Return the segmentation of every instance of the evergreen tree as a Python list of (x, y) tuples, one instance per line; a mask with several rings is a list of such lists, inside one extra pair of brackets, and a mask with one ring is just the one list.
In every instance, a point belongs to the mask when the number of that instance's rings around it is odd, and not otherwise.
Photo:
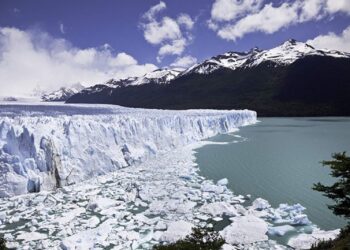
[(153, 250), (219, 250), (225, 243), (224, 239), (220, 236), (218, 232), (212, 230), (207, 228), (192, 228), (192, 234), (188, 235), (185, 239), (179, 240), (177, 242), (164, 245), (159, 244), (153, 247)]
[(343, 216), (348, 219), (350, 218), (350, 157), (347, 156), (345, 152), (341, 153), (337, 153), (332, 155), (332, 160), (322, 162), (323, 166), (330, 167), (332, 176), (338, 179), (334, 184), (330, 186), (326, 186), (320, 183), (315, 184), (313, 188), (315, 190), (323, 193), (323, 195), (332, 199), (336, 202), (334, 205), (327, 206), (332, 210), (335, 215)]

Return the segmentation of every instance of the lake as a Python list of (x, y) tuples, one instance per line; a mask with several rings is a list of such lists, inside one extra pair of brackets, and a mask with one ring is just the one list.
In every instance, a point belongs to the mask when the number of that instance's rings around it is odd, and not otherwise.
[(345, 220), (336, 216), (327, 208), (327, 204), (332, 204), (332, 201), (312, 189), (313, 183), (319, 182), (330, 185), (334, 180), (329, 174), (329, 169), (322, 166), (321, 161), (331, 159), (331, 153), (346, 151), (350, 153), (350, 118), (333, 117), (331, 118), (259, 118), (260, 122), (255, 125), (241, 128), (237, 133), (226, 135), (218, 135), (210, 140), (217, 142), (228, 142), (228, 144), (210, 144), (196, 150), (197, 161), (202, 175), (215, 181), (224, 178), (229, 180), (229, 187), (237, 194), (252, 194), (252, 199), (261, 197), (269, 201), (272, 206), (276, 207), (281, 203), (299, 203), (307, 208), (306, 213), (311, 221), (323, 229), (327, 230), (339, 228), (345, 225)]

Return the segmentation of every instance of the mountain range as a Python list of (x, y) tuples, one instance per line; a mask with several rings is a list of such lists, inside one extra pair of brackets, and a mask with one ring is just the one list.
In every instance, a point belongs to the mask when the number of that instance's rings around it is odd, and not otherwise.
[(85, 88), (84, 86), (79, 83), (77, 83), (67, 87), (62, 87), (59, 89), (55, 91), (46, 93), (41, 93), (40, 96), (42, 101), (48, 102), (52, 102), (57, 101), (57, 102), (61, 101), (65, 101), (69, 99), (72, 96), (78, 93)]
[(141, 77), (132, 77), (120, 80), (111, 79), (105, 83), (86, 88), (70, 97), (66, 103), (101, 103), (114, 104), (131, 107), (170, 109), (200, 109), (204, 108), (215, 109), (251, 109), (257, 111), (260, 116), (311, 116), (350, 115), (350, 53), (331, 50), (319, 50), (306, 43), (299, 42), (295, 40), (289, 40), (279, 46), (268, 50), (262, 50), (255, 48), (247, 52), (229, 52), (215, 56), (184, 70), (166, 69), (161, 69), (148, 73)]

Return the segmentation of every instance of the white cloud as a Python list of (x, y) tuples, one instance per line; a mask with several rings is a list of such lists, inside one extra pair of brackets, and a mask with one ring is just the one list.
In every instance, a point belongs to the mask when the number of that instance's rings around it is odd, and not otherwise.
[(327, 0), (327, 11), (331, 13), (342, 12), (346, 13), (350, 15), (350, 1), (348, 0)]
[(318, 36), (315, 38), (307, 41), (307, 43), (319, 49), (324, 49), (337, 50), (341, 51), (350, 52), (350, 26), (348, 26), (341, 34), (337, 35), (334, 33), (330, 33), (326, 35), (322, 35)]
[(60, 23), (59, 26), (60, 32), (63, 34), (67, 33), (65, 32), (65, 28), (63, 23)]
[(242, 37), (247, 34), (257, 32), (262, 32), (267, 34), (271, 34), (289, 26), (313, 20), (317, 20), (339, 13), (350, 14), (350, 0), (309, 0), (283, 1), (279, 4), (270, 2), (263, 4), (263, 0), (217, 0), (212, 4), (211, 17), (207, 23), (208, 27), (212, 30), (216, 32), (219, 37), (228, 40), (235, 40)]
[(167, 40), (171, 40), (181, 38), (182, 36), (182, 32), (181, 34), (180, 28), (176, 21), (168, 17), (164, 17), (161, 22), (154, 21), (147, 23), (144, 27), (144, 36), (146, 40), (150, 43), (155, 45), (163, 42)]
[(222, 38), (228, 40), (235, 40), (242, 37), (246, 34), (259, 31), (269, 34), (276, 32), (282, 28), (287, 26), (296, 21), (298, 17), (296, 11), (296, 6), (288, 3), (284, 3), (278, 7), (274, 7), (272, 4), (265, 5), (263, 9), (257, 13), (252, 14), (245, 17), (233, 24), (229, 24), (218, 31), (218, 35)]
[(193, 57), (188, 55), (189, 56), (179, 57), (169, 66), (181, 68), (188, 68), (192, 66), (197, 63), (197, 58)]
[(192, 29), (194, 25), (194, 21), (192, 19), (188, 14), (182, 13), (178, 16), (177, 21), (177, 23), (180, 25), (184, 25), (185, 27), (186, 28), (190, 30)]
[(301, 11), (300, 13), (299, 22), (303, 22), (308, 21), (314, 19), (319, 19), (323, 17), (324, 13), (323, 13), (325, 2), (325, 0), (308, 0), (300, 3), (300, 7)]
[(190, 42), (192, 38), (191, 34), (188, 32), (194, 27), (194, 22), (188, 14), (182, 13), (175, 19), (165, 16), (157, 20), (157, 14), (166, 8), (166, 4), (164, 2), (160, 2), (160, 3), (150, 8), (143, 16), (143, 21), (140, 25), (144, 33), (144, 37), (146, 41), (153, 45), (159, 46), (159, 49), (157, 59), (159, 63), (164, 56), (171, 55), (181, 55), (187, 46)]
[(213, 20), (218, 21), (227, 21), (232, 20), (242, 15), (247, 13), (251, 13), (256, 11), (259, 10), (263, 2), (263, 0), (216, 0), (213, 5), (211, 11), (211, 16)]
[(38, 86), (42, 89), (53, 90), (65, 85), (69, 85), (73, 83), (80, 82), (87, 85), (103, 82), (111, 78), (117, 79), (132, 76), (142, 75), (157, 68), (154, 64), (139, 64), (135, 58), (123, 52), (117, 54), (113, 54), (109, 45), (105, 45), (99, 48), (92, 48), (82, 49), (71, 46), (65, 39), (56, 39), (43, 32), (25, 31), (14, 28), (0, 28), (0, 95), (26, 95), (32, 92), (33, 88)]
[(217, 31), (219, 28), (219, 24), (218, 24), (211, 19), (209, 19), (208, 21), (207, 19), (207, 24), (208, 28), (214, 31)]
[(165, 9), (166, 9), (166, 4), (164, 2), (160, 1), (160, 3), (151, 7), (143, 16), (145, 19), (152, 20), (155, 18), (155, 15)]
[(159, 50), (158, 56), (173, 55), (180, 55), (184, 51), (186, 44), (186, 40), (182, 38), (180, 39), (171, 41), (171, 43), (169, 44), (164, 44)]

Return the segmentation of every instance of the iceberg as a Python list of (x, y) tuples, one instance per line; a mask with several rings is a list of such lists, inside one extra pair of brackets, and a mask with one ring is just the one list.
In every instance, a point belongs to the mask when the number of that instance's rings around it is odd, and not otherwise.
[[(210, 137), (220, 133), (227, 133), (236, 131), (238, 127), (255, 123), (257, 119), (256, 112), (247, 110), (230, 111), (198, 110), (173, 111), (137, 109), (106, 105), (71, 105), (65, 104), (41, 105), (1, 104), (0, 115), (0, 172), (2, 177), (0, 181), (0, 197), (6, 197), (45, 190), (50, 190), (69, 185), (140, 163), (151, 157)], [(205, 186), (208, 191), (220, 192), (222, 188), (213, 189), (209, 186)]]
[(255, 243), (261, 241), (267, 241), (269, 237), (265, 234), (268, 232), (268, 223), (263, 220), (259, 218), (252, 215), (246, 215), (248, 216), (237, 217), (233, 218), (232, 224), (226, 227), (220, 232), (221, 236), (225, 239), (226, 243), (233, 245), (242, 244), (248, 244)]

